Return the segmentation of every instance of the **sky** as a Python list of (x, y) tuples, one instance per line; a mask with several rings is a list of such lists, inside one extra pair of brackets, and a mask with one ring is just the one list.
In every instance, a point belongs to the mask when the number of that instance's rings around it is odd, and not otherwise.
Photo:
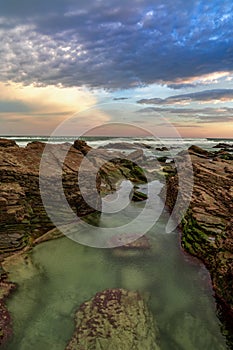
[(159, 131), (160, 136), (171, 136), (171, 129), (175, 129), (182, 137), (233, 137), (233, 3), (229, 0), (196, 1), (192, 0), (104, 0), (0, 0), (0, 135), (49, 135), (62, 125), (66, 125), (63, 131), (69, 133), (67, 126), (73, 126), (73, 132), (81, 133), (88, 129), (107, 123), (113, 123), (112, 131), (116, 129), (116, 123), (125, 123), (137, 125), (146, 129)]

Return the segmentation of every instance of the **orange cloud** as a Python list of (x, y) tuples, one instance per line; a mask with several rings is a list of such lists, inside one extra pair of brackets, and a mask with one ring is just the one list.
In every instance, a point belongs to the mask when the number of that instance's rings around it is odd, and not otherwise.
[(63, 88), (56, 86), (52, 86), (40, 87), (31, 85), (27, 86), (16, 83), (7, 83), (0, 82), (1, 100), (10, 105), (11, 103), (18, 102), (27, 107), (26, 110), (11, 113), (1, 112), (0, 108), (1, 128), (1, 134), (16, 134), (20, 133), (35, 134), (49, 134), (61, 122), (72, 115), (96, 104), (96, 99), (91, 92), (84, 89), (70, 88)]

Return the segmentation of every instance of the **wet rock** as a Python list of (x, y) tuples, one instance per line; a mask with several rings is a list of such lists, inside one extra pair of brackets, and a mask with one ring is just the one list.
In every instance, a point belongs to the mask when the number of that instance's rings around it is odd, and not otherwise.
[(195, 145), (191, 145), (193, 146), (190, 146), (188, 150), (190, 154), (198, 155), (199, 156), (203, 156), (210, 157), (211, 153)]
[(73, 147), (79, 151), (84, 155), (86, 155), (92, 148), (89, 146), (88, 146), (86, 142), (81, 140), (76, 140), (73, 145)]
[[(47, 214), (41, 198), (41, 180), (43, 184), (43, 193), (47, 195), (48, 201), (56, 210), (56, 224), (60, 226), (70, 223), (69, 214), (61, 205), (61, 195), (57, 189), (62, 176), (62, 185), (66, 199), (74, 213), (81, 217), (91, 214), (100, 208), (101, 201), (98, 192), (107, 193), (116, 189), (116, 184), (124, 179), (129, 179), (135, 183), (147, 181), (143, 170), (132, 161), (124, 158), (122, 154), (110, 154), (106, 151), (98, 150), (90, 153), (91, 148), (83, 140), (76, 140), (73, 145), (67, 144), (56, 145), (39, 142), (31, 142), (25, 148), (15, 147), (0, 147), (0, 248), (3, 253), (10, 254), (32, 245), (34, 240), (52, 230), (54, 226)], [(82, 180), (78, 179), (79, 169), (85, 155), (86, 164), (82, 167), (83, 175)], [(44, 169), (39, 168), (43, 154)], [(106, 157), (106, 162), (102, 165), (103, 158)], [(83, 199), (84, 192), (88, 202)], [(65, 159), (62, 165), (60, 159)], [(15, 144), (12, 140), (9, 144)], [(46, 155), (44, 152), (46, 145)]]
[(9, 147), (18, 147), (18, 146), (14, 140), (0, 138), (0, 147), (6, 147), (4, 148)]
[(217, 157), (221, 159), (228, 160), (233, 160), (233, 154), (230, 153), (224, 150), (220, 150), (222, 151), (218, 151), (215, 156), (215, 158)]
[(164, 151), (169, 151), (169, 149), (165, 146), (161, 147), (159, 147), (155, 148), (155, 150), (163, 152)]
[[(83, 199), (80, 190), (77, 179), (79, 167), (83, 158), (83, 154), (74, 148), (67, 145), (49, 145), (47, 153), (44, 159), (45, 165), (44, 173), (40, 171), (40, 162), (44, 150), (45, 144), (40, 142), (33, 142), (24, 148), (16, 147), (0, 147), (0, 247), (2, 252), (7, 254), (24, 248), (32, 240), (37, 238), (53, 228), (54, 225), (49, 218), (42, 202), (39, 181), (40, 174), (47, 192), (48, 198), (51, 198), (51, 205), (56, 206), (58, 220), (61, 224), (66, 222), (66, 213), (63, 209), (59, 207), (60, 200), (60, 196), (56, 189), (60, 178), (57, 169), (61, 169), (63, 183), (63, 187), (66, 198), (73, 211), (80, 216), (86, 215), (94, 211)], [(89, 184), (89, 176), (95, 169), (94, 165), (90, 163), (85, 171), (87, 175), (81, 189), (86, 192), (87, 196), (92, 196), (92, 201), (95, 201), (95, 206), (98, 207), (100, 202), (97, 195), (93, 196), (93, 190)], [(59, 162), (59, 155), (66, 155), (63, 166)], [(100, 191), (100, 178), (97, 177), (96, 182), (97, 190)], [(49, 168), (49, 174), (46, 172)]]
[(95, 297), (81, 305), (76, 314), (76, 327), (73, 337), (67, 346), (65, 350), (88, 350), (92, 349), (99, 350), (117, 350), (121, 349), (128, 350), (139, 350), (143, 349), (148, 350), (156, 350), (160, 348), (158, 344), (158, 331), (151, 314), (145, 302), (139, 293), (122, 289), (108, 289), (95, 295)]
[(232, 149), (233, 151), (233, 144), (225, 143), (219, 143), (216, 145), (212, 147), (214, 148), (218, 148), (228, 150)]
[(176, 167), (170, 164), (163, 167), (163, 172), (170, 175), (175, 175), (177, 172)]
[(158, 156), (157, 161), (161, 163), (166, 163), (166, 162), (168, 158), (167, 156), (162, 156), (164, 157), (159, 157)]
[(8, 296), (16, 287), (13, 283), (10, 283), (7, 279), (7, 275), (4, 270), (0, 267), (0, 347), (4, 345), (9, 339), (12, 335), (12, 323), (10, 315), (5, 305), (5, 300)]
[(137, 150), (129, 154), (128, 158), (133, 162), (137, 163), (138, 162), (144, 162), (146, 159), (142, 150), (140, 149), (141, 150)]
[(136, 143), (135, 141), (134, 145), (137, 147), (148, 149), (152, 149), (153, 147), (150, 145), (143, 143), (137, 143), (139, 142)]
[(133, 149), (138, 148), (137, 144), (135, 144), (124, 142), (118, 142), (114, 143), (109, 143), (106, 145), (100, 146), (97, 148), (102, 149), (108, 149), (108, 150), (112, 149), (121, 150), (125, 150), (123, 149), (128, 150), (129, 148), (129, 150)]
[(144, 193), (136, 190), (133, 191), (132, 201), (138, 202), (147, 200), (148, 196), (147, 198), (147, 194)]
[[(192, 146), (190, 153), (193, 167), (194, 181), (194, 187), (189, 208), (182, 221), (182, 245), (186, 251), (199, 258), (203, 261), (209, 270), (211, 275), (214, 290), (218, 303), (219, 308), (223, 310), (223, 319), (227, 320), (226, 327), (231, 330), (233, 329), (233, 275), (231, 274), (233, 270), (233, 255), (232, 251), (233, 239), (233, 161), (216, 158), (214, 162), (211, 159), (213, 154), (206, 151), (201, 151)], [(179, 192), (178, 175), (168, 177), (167, 182), (167, 194), (166, 203), (171, 209), (174, 208), (178, 192)], [(185, 156), (183, 160), (183, 168), (180, 166), (180, 176), (184, 172), (187, 162)], [(183, 181), (184, 186), (189, 184), (187, 176)], [(179, 207), (174, 215), (179, 216)], [(184, 201), (186, 200), (184, 191)], [(205, 155), (204, 158), (199, 155)]]

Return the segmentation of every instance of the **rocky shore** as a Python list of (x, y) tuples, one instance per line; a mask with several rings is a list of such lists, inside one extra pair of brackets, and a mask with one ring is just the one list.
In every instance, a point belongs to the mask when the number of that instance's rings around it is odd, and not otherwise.
[[(49, 218), (42, 203), (39, 182), (40, 161), (46, 144), (39, 142), (34, 142), (30, 143), (24, 148), (18, 147), (14, 141), (8, 140), (0, 139), (0, 242), (1, 258), (7, 255), (21, 250), (28, 245), (32, 245), (34, 241), (54, 228), (54, 225)], [(46, 188), (54, 206), (60, 199), (59, 192), (56, 197), (56, 184), (59, 174), (56, 173), (59, 161), (59, 155), (67, 152), (62, 168), (62, 181), (66, 199), (74, 212), (80, 217), (85, 216), (96, 211), (84, 201), (82, 195), (83, 191), (87, 197), (91, 197), (91, 200), (95, 208), (100, 208), (98, 192), (105, 192), (114, 191), (118, 180), (126, 178), (136, 183), (147, 179), (140, 168), (130, 160), (124, 158), (122, 154), (114, 153), (110, 155), (105, 151), (99, 150), (95, 150), (87, 161), (86, 168), (82, 169), (85, 175), (82, 184), (82, 193), (78, 185), (78, 173), (80, 165), (85, 155), (92, 149), (83, 141), (75, 141), (73, 145), (68, 144), (54, 145), (47, 146), (47, 152), (45, 162), (46, 166), (49, 170), (49, 174), (43, 174), (48, 184)], [(96, 183), (95, 184), (97, 192), (95, 193), (89, 182), (92, 173), (97, 173)], [(66, 223), (65, 212), (59, 212), (59, 205), (57, 205), (57, 216), (60, 217), (61, 225)], [(103, 159), (106, 159), (106, 163), (98, 169)]]
[[(226, 327), (224, 333), (228, 335), (228, 339), (232, 342), (233, 318), (233, 161), (230, 159), (231, 155), (221, 151), (217, 152), (207, 152), (195, 146), (189, 147), (189, 152), (192, 161), (194, 178), (194, 186), (190, 206), (183, 219), (181, 224), (182, 234), (181, 242), (183, 247), (187, 252), (203, 261), (210, 273), (215, 294), (220, 319), (224, 322)], [(179, 188), (178, 181), (178, 174), (167, 177), (167, 193), (166, 202), (171, 211), (174, 207)], [(186, 170), (187, 158), (181, 154), (179, 159), (181, 172)]]
[[(182, 233), (181, 242), (183, 247), (187, 252), (203, 261), (210, 272), (219, 312), (219, 316), (225, 325), (224, 331), (232, 344), (233, 314), (233, 181), (233, 165), (232, 154), (225, 149), (211, 152), (192, 146), (189, 150), (193, 166), (194, 186), (190, 205), (181, 223)], [(39, 142), (31, 142), (24, 148), (18, 147), (14, 141), (0, 138), (0, 263), (5, 257), (26, 250), (43, 241), (59, 237), (60, 233), (48, 216), (42, 203), (39, 183), (40, 163), (46, 144)], [(43, 175), (48, 184), (48, 192), (55, 203), (60, 200), (56, 194), (57, 168), (62, 169), (62, 182), (66, 199), (73, 211), (81, 218), (95, 212), (97, 216), (101, 212), (99, 193), (106, 194), (116, 190), (118, 181), (128, 179), (135, 183), (132, 201), (146, 200), (146, 195), (138, 191), (137, 184), (146, 181), (145, 173), (135, 162), (147, 162), (141, 149), (135, 150), (127, 160), (119, 151), (109, 153), (103, 149), (92, 150), (84, 141), (76, 141), (72, 144), (50, 145), (47, 150), (46, 166), (49, 170), (49, 176), (45, 172)], [(110, 289), (99, 293), (80, 307), (76, 315), (76, 331), (66, 350), (83, 349), (104, 349), (111, 340), (111, 349), (159, 349), (157, 329), (145, 302), (137, 292), (118, 289)], [(153, 176), (158, 175), (161, 171), (165, 172), (167, 192), (166, 203), (171, 210), (174, 208), (179, 188), (179, 179), (174, 162), (166, 164), (166, 157), (162, 157), (155, 165)], [(11, 333), (11, 325), (10, 316), (4, 304), (6, 297), (16, 287), (7, 280), (7, 275), (2, 271), (0, 283), (0, 346), (8, 339)], [(113, 256), (123, 258), (138, 255), (143, 251), (150, 252), (150, 242), (143, 236), (141, 239), (124, 247), (113, 249)], [(84, 180), (82, 188), (97, 209), (93, 208), (85, 202), (78, 184), (78, 175), (81, 164), (88, 151), (92, 151), (84, 170)], [(179, 165), (179, 174), (187, 169), (187, 155), (181, 153), (178, 157)], [(95, 195), (90, 184), (90, 175), (97, 173)], [(65, 213), (58, 210), (57, 216), (61, 218), (61, 225), (66, 223)], [(59, 156), (62, 152), (66, 154), (64, 163), (60, 165)], [(185, 178), (183, 186), (190, 184), (189, 178)]]
[[(41, 158), (45, 148), (47, 148), (45, 162), (48, 172), (42, 173), (47, 185), (48, 194), (52, 199), (54, 206), (60, 199), (59, 194), (56, 194), (56, 184), (59, 179), (58, 168), (62, 169), (62, 182), (66, 199), (73, 211), (80, 217), (84, 217), (90, 214), (101, 210), (99, 193), (108, 193), (116, 189), (117, 182), (123, 179), (129, 179), (136, 183), (145, 182), (146, 178), (141, 168), (134, 163), (136, 155), (132, 155), (132, 160), (124, 158), (123, 154), (115, 153), (109, 153), (103, 150), (95, 150), (88, 159), (86, 163), (86, 168), (82, 169), (84, 173), (84, 181), (82, 181), (82, 194), (78, 184), (79, 168), (84, 158), (91, 149), (84, 141), (77, 140), (73, 144), (47, 145), (41, 142), (31, 142), (24, 148), (19, 147), (14, 140), (0, 139), (0, 264), (7, 256), (28, 250), (38, 243), (61, 236), (58, 230), (48, 216), (43, 204), (41, 197), (39, 179)], [(0, 328), (0, 345), (7, 340), (11, 332), (10, 316), (4, 304), (6, 298), (14, 286), (8, 281), (4, 270), (0, 282), (0, 313), (1, 317)], [(93, 173), (97, 173), (96, 182), (96, 192), (90, 185), (90, 177)], [(61, 225), (66, 223), (66, 212), (57, 210), (57, 216), (61, 218)], [(82, 196), (83, 192), (90, 197), (94, 207), (98, 209), (94, 209), (85, 202)], [(60, 165), (59, 156), (66, 153), (64, 163)]]

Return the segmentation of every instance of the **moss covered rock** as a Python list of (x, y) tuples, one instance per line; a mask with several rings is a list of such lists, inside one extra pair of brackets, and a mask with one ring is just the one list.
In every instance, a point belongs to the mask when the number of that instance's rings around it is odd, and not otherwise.
[(158, 342), (158, 332), (151, 315), (143, 298), (136, 292), (129, 291), (122, 289), (108, 289), (95, 295), (91, 300), (82, 304), (76, 314), (76, 328), (73, 337), (67, 346), (65, 350), (118, 350), (122, 349), (127, 350), (155, 350), (160, 349)]

